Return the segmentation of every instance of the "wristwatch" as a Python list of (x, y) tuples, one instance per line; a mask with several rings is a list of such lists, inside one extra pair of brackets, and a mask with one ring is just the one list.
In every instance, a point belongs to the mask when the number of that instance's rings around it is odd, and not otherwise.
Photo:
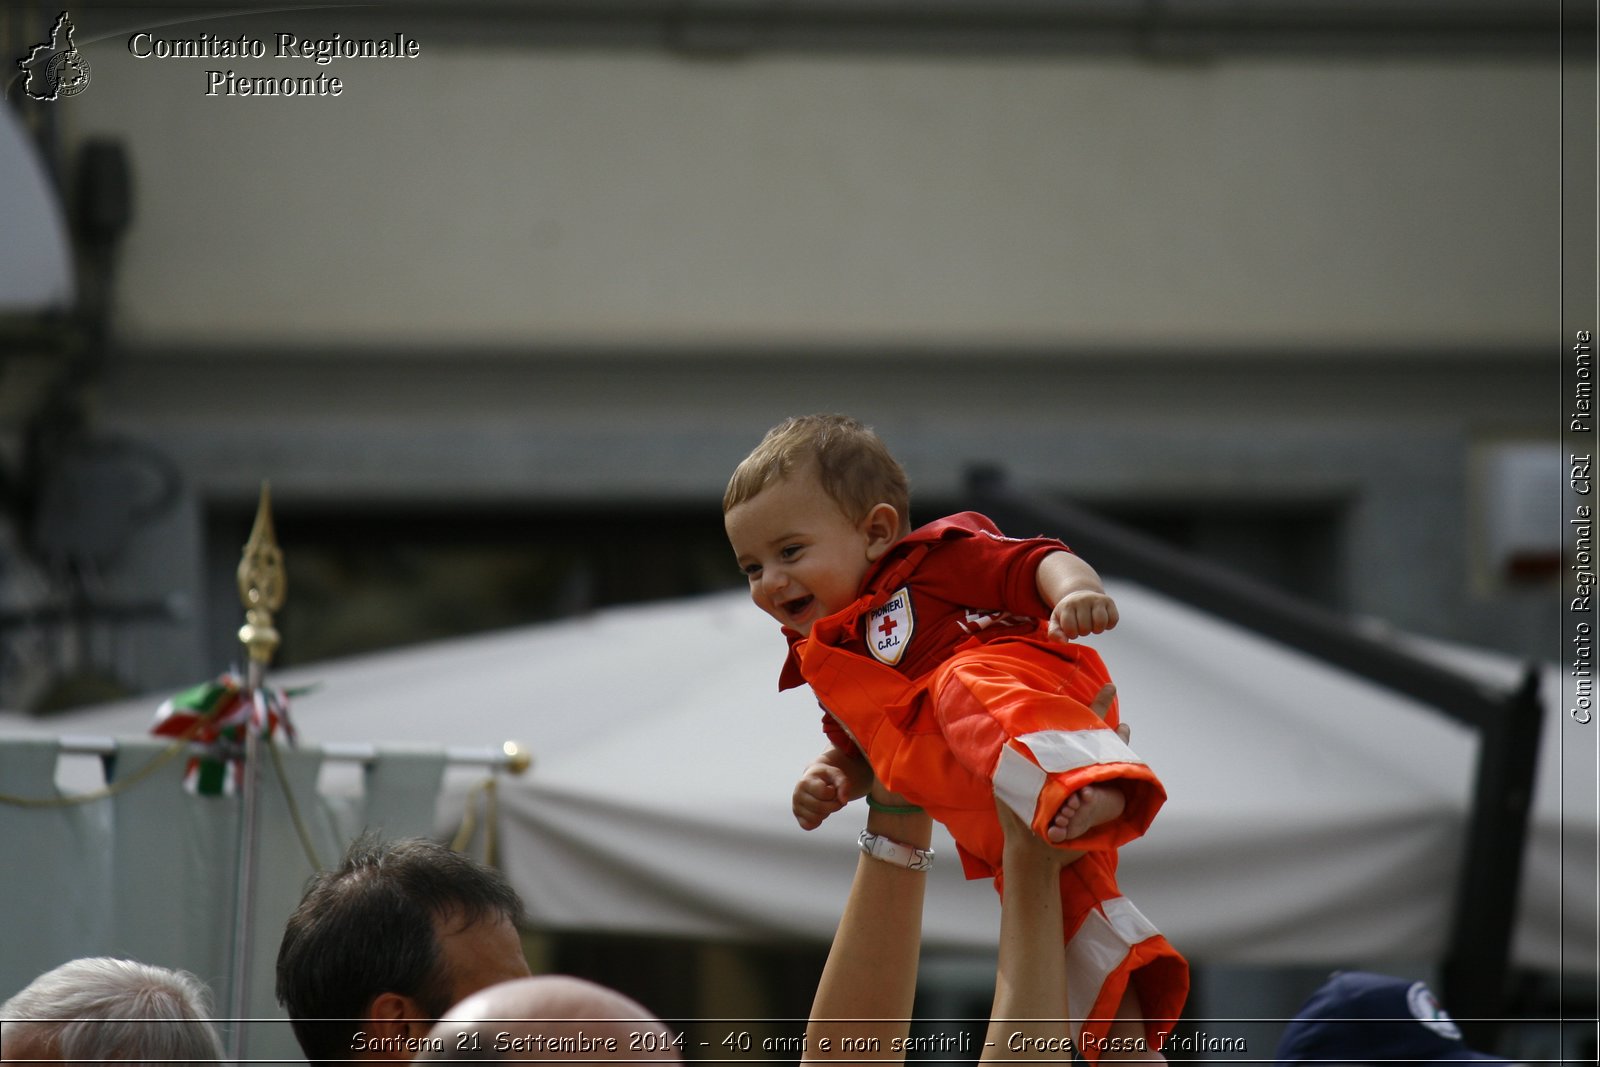
[(864, 853), (878, 860), (915, 871), (925, 872), (931, 870), (935, 853), (931, 848), (917, 848), (867, 830), (862, 830), (858, 839), (859, 846)]

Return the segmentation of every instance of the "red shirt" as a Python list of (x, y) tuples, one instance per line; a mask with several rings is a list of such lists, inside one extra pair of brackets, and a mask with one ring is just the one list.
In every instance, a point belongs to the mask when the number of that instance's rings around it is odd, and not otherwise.
[[(1068, 547), (1053, 538), (1014, 539), (1003, 536), (988, 517), (967, 511), (923, 526), (893, 546), (867, 573), (859, 600), (838, 614), (860, 613), (845, 629), (840, 647), (883, 662), (913, 680), (927, 674), (966, 642), (1034, 634), (1053, 608), (1038, 595), (1036, 574), (1042, 559)], [(802, 636), (787, 628), (783, 630), (791, 648), (780, 677), (780, 690), (804, 684), (795, 649)], [(851, 747), (853, 743), (829, 716), (824, 717), (825, 730), (836, 745)]]

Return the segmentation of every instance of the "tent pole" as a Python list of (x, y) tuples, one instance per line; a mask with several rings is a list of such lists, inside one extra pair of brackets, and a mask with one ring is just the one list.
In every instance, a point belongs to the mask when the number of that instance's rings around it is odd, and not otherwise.
[(1511, 958), (1515, 910), (1532, 800), (1543, 721), (1538, 669), (1530, 664), (1517, 690), (1504, 702), (1503, 713), (1480, 730), (1474, 798), (1463, 851), (1458, 892), (1447, 950), (1440, 970), (1446, 1006), (1458, 1020), (1471, 1045), (1477, 1048), (1493, 1048), (1501, 1028), (1496, 1017), (1502, 1013)]

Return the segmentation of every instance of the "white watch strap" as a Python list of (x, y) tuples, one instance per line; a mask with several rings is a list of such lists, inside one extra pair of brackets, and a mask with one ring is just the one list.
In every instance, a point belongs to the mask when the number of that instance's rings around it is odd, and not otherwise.
[(858, 842), (862, 851), (875, 859), (915, 871), (925, 872), (931, 870), (935, 852), (930, 848), (916, 848), (864, 829), (859, 835)]

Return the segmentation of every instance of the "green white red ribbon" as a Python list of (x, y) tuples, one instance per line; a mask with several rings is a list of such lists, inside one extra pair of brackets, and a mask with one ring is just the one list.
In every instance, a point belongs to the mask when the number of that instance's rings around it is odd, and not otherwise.
[[(188, 737), (210, 750), (190, 757), (185, 776), (185, 787), (205, 796), (234, 793), (242, 782), (244, 769), (242, 757), (245, 741), (252, 730), (261, 740), (270, 740), (279, 729), (292, 745), (297, 736), (289, 715), (289, 692), (265, 686), (250, 691), (237, 673), (228, 672), (214, 680), (196, 685), (164, 701), (157, 711), (151, 733), (164, 736)], [(234, 773), (227, 774), (230, 762)]]

